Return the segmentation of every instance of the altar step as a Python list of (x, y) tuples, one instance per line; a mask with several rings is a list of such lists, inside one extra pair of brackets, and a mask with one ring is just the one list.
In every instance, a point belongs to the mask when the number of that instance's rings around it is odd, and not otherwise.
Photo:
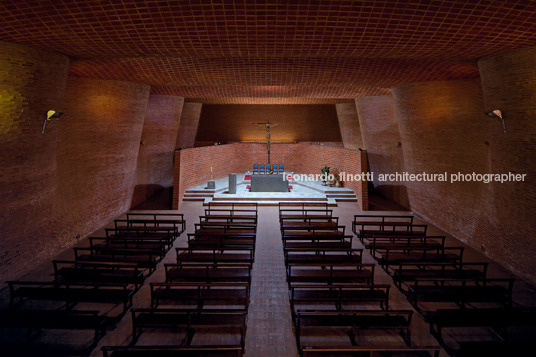
[(328, 199), (325, 201), (312, 201), (296, 200), (294, 201), (277, 199), (279, 200), (248, 200), (250, 201), (242, 200), (216, 200), (206, 199), (203, 204), (204, 206), (208, 206), (210, 202), (214, 202), (219, 205), (223, 205), (227, 204), (229, 205), (234, 204), (235, 208), (237, 206), (245, 205), (244, 206), (253, 204), (257, 204), (259, 206), (278, 206), (280, 202), (290, 202), (298, 204), (302, 204), (302, 203), (306, 204), (316, 202), (321, 202), (326, 203), (330, 207), (337, 207), (336, 201), (332, 199)]
[(183, 197), (183, 201), (205, 201), (205, 199), (210, 198), (210, 199), (214, 197), (214, 196), (217, 191), (215, 190), (188, 190), (184, 193)]
[(357, 197), (353, 192), (353, 190), (351, 193), (343, 192), (339, 193), (335, 192), (331, 192), (326, 194), (326, 197), (334, 199), (338, 202), (357, 202)]
[(213, 197), (213, 201), (231, 201), (235, 202), (244, 201), (252, 201), (256, 202), (265, 201), (279, 201), (283, 202), (290, 201), (295, 202), (293, 201), (316, 202), (327, 202), (329, 198), (323, 197), (269, 197), (271, 196), (263, 197), (235, 197), (229, 198), (224, 196), (217, 196)]

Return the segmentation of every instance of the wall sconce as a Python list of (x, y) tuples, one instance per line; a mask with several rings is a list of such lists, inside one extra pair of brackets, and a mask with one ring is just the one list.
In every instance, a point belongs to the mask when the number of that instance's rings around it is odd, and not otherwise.
[(50, 109), (47, 113), (47, 116), (44, 122), (43, 128), (42, 130), (42, 134), (44, 134), (46, 128), (47, 122), (48, 121), (58, 120), (64, 113), (62, 112), (51, 110)]
[(501, 110), (496, 109), (496, 110), (491, 111), (487, 112), (484, 113), (490, 118), (499, 120), (502, 124), (504, 133), (506, 133), (506, 129), (504, 119)]

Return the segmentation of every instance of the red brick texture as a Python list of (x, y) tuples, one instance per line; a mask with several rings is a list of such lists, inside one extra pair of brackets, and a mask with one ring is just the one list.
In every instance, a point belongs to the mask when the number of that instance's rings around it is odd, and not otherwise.
[(136, 183), (136, 164), (150, 87), (146, 85), (128, 82), (100, 80), (70, 77), (68, 81), (64, 99), (65, 118), (61, 123), (58, 148), (58, 165), (60, 193), (59, 199), (63, 209), (62, 223), (64, 235), (56, 238), (70, 244), (76, 234), (83, 236), (90, 233), (129, 208)]
[(301, 141), (316, 142), (340, 142), (341, 138), (337, 118), (337, 114), (334, 105), (203, 105), (198, 133), (196, 139), (196, 146), (210, 145), (216, 142), (266, 142), (266, 127), (252, 124), (258, 122), (276, 122), (280, 124), (271, 129), (271, 141), (276, 142), (297, 142)]
[[(215, 180), (233, 172), (245, 172), (252, 169), (253, 163), (266, 163), (266, 145), (257, 143), (237, 143), (228, 145), (210, 146), (188, 149), (177, 152), (175, 158), (174, 204), (177, 208), (182, 201), (183, 194), (188, 188), (205, 182), (210, 179), (210, 170), (212, 166)], [(297, 173), (313, 174), (320, 173), (320, 169), (326, 164), (334, 170), (354, 175), (362, 173), (362, 154), (355, 150), (309, 144), (287, 144), (279, 143), (272, 145), (271, 156), (271, 163), (285, 165), (285, 170)], [(360, 182), (345, 182), (345, 186), (355, 190), (359, 203), (364, 209), (368, 209), (368, 195), (366, 183)]]
[(351, 103), (337, 104), (336, 107), (338, 122), (343, 143), (344, 147), (355, 150), (359, 148), (364, 148), (361, 132), (360, 123), (356, 109), (355, 103), (353, 102)]
[(364, 147), (367, 151), (368, 162), (371, 170), (374, 174), (374, 186), (375, 190), (384, 196), (397, 202), (406, 207), (410, 207), (407, 199), (406, 186), (402, 183), (394, 184), (378, 181), (378, 174), (386, 174), (403, 171), (403, 158), (402, 147), (397, 143), (400, 143), (400, 136), (397, 118), (396, 117), (392, 96), (359, 97), (355, 101), (359, 118)]
[(536, 282), (536, 228), (535, 224), (536, 200), (536, 74), (536, 47), (526, 49), (484, 58), (478, 62), (481, 78), (486, 112), (496, 109), (502, 110), (506, 125), (507, 133), (503, 132), (502, 125), (494, 119), (485, 118), (489, 136), (490, 168), (491, 172), (512, 172), (528, 174), (525, 182), (494, 183), (490, 185), (490, 196), (487, 200), (492, 205), (487, 228), (479, 234), (485, 242), (488, 253), (491, 257)]
[(132, 200), (133, 207), (142, 202), (162, 188), (171, 187), (173, 183), (173, 158), (184, 100), (182, 97), (154, 95), (150, 95), (147, 105), (137, 162), (137, 181)]
[(55, 198), (57, 188), (56, 147), (60, 122), (49, 122), (45, 135), (41, 133), (47, 110), (58, 110), (63, 111), (62, 100), (67, 78), (69, 60), (65, 56), (24, 46), (0, 42), (0, 142), (2, 146), (0, 153), (0, 194), (2, 206), (0, 210), (0, 276), (2, 281), (11, 279), (21, 275), (37, 263), (49, 257), (61, 244), (55, 238), (54, 233), (58, 209)]
[[(393, 88), (394, 101), (399, 125), (405, 167), (405, 171), (412, 173), (448, 173), (449, 177), (451, 173), (489, 173), (486, 124), (486, 118), (483, 114), (481, 89), (479, 80), (459, 80), (454, 81), (415, 83)], [(469, 237), (474, 237), (481, 228), (482, 218), (487, 216), (489, 209), (487, 200), (489, 185), (477, 182), (406, 182), (409, 204), (412, 209), (454, 235), (467, 241)]]
[(178, 134), (176, 141), (176, 148), (190, 148), (194, 146), (197, 131), (202, 107), (202, 104), (198, 103), (184, 103), (182, 111), (180, 124)]

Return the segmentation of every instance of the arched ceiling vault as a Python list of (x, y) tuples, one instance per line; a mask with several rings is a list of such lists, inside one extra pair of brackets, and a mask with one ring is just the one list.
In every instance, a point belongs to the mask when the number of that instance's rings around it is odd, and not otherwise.
[(72, 58), (70, 74), (86, 77), (144, 82), (153, 86), (153, 93), (176, 95), (209, 103), (309, 103), (344, 102), (360, 96), (389, 94), (391, 86), (411, 82), (471, 78), (478, 77), (477, 59), (487, 55), (536, 45), (536, 2), (532, 1), (278, 1), (227, 1), (223, 0), (189, 1), (90, 0), (86, 1), (58, 0), (44, 1), (4, 1), (0, 3), (0, 40), (26, 44), (62, 53)]

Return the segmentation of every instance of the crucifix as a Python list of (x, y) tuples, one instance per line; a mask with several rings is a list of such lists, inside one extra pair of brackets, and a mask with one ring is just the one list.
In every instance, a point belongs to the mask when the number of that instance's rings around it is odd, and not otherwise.
[(268, 165), (270, 165), (270, 157), (271, 137), (271, 127), (272, 127), (277, 125), (281, 123), (271, 123), (268, 121), (269, 122), (261, 123), (252, 123), (255, 125), (261, 125), (265, 126), (266, 132), (266, 143), (268, 160), (267, 161)]

